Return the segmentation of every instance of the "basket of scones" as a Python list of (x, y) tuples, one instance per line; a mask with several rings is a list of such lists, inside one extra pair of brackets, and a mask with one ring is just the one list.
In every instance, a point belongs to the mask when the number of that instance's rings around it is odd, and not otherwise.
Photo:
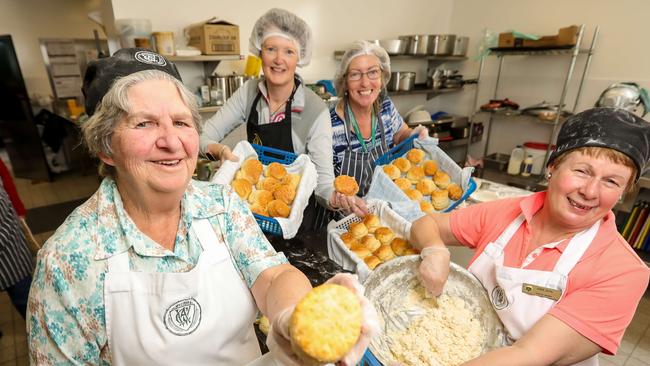
[[(414, 219), (426, 213), (437, 212), (448, 212), (465, 200), (476, 188), (476, 184), (471, 178), (472, 168), (461, 168), (443, 151), (437, 145), (437, 139), (431, 138), (422, 140), (412, 136), (376, 160), (377, 167), (373, 175), (373, 180), (367, 198), (382, 198), (392, 203), (407, 203), (394, 205), (398, 212), (402, 214), (398, 207), (408, 207), (403, 210), (408, 212), (407, 219)], [(415, 206), (417, 215), (413, 218), (413, 210)]]
[(223, 184), (229, 184), (242, 200), (248, 204), (260, 227), (264, 232), (276, 235), (281, 235), (287, 239), (294, 237), (302, 221), (303, 212), (316, 185), (316, 169), (307, 155), (302, 154), (298, 156), (292, 153), (248, 143), (247, 141), (241, 141), (233, 148), (233, 153), (240, 158), (238, 162), (225, 161), (211, 181)]
[(369, 214), (364, 217), (359, 217), (353, 214), (335, 222), (331, 222), (328, 226), (328, 237), (327, 241), (329, 257), (340, 265), (346, 270), (356, 272), (362, 282), (371, 272), (376, 267), (397, 257), (418, 253), (408, 242), (411, 224), (391, 209), (386, 202), (378, 200), (370, 200), (367, 205)]

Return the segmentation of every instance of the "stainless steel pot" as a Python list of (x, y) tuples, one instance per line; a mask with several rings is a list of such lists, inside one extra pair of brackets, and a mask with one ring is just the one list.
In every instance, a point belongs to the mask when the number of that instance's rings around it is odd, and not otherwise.
[(431, 44), (427, 54), (436, 55), (451, 55), (454, 49), (455, 39), (456, 41), (456, 36), (452, 34), (443, 34), (439, 35), (431, 35)]
[(210, 103), (219, 106), (224, 104), (227, 99), (230, 95), (228, 88), (228, 80), (226, 77), (216, 76), (217, 75), (209, 77), (210, 95)]
[(408, 91), (413, 89), (415, 84), (416, 72), (391, 72), (391, 77), (389, 81), (386, 86), (388, 91)]
[(406, 40), (398, 39), (388, 39), (384, 40), (374, 40), (368, 41), (378, 45), (384, 49), (390, 55), (400, 55), (405, 53), (407, 44)]
[(411, 35), (407, 36), (400, 36), (399, 39), (406, 42), (406, 54), (413, 55), (424, 55), (429, 54), (429, 48), (431, 47), (432, 37), (431, 35)]
[(452, 53), (453, 56), (465, 56), (467, 53), (469, 41), (469, 37), (456, 37)]
[(245, 83), (246, 79), (246, 77), (242, 75), (230, 75), (229, 77), (228, 75), (229, 92), (229, 96), (233, 95), (237, 89)]

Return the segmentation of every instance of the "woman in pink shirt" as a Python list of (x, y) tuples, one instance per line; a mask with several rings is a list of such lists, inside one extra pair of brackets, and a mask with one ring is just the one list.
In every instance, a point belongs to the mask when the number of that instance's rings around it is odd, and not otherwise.
[(448, 275), (450, 255), (446, 245), (463, 245), (476, 250), (468, 268), (482, 283), (498, 315), (508, 330), (511, 345), (492, 351), (463, 365), (598, 365), (598, 353), (614, 354), (648, 284), (650, 270), (638, 257), (617, 231), (614, 214), (611, 210), (621, 197), (632, 188), (650, 161), (650, 124), (637, 116), (622, 109), (594, 108), (573, 116), (566, 121), (559, 133), (556, 150), (552, 153), (547, 164), (548, 190), (522, 198), (509, 199), (474, 205), (445, 214), (430, 214), (416, 221), (411, 228), (412, 241), (422, 249), (422, 261), (419, 270), (422, 282), (431, 293), (440, 294)]

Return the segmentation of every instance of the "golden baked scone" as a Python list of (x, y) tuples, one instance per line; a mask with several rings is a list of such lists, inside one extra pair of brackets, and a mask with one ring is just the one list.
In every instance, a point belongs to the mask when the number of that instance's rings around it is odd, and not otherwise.
[(346, 232), (342, 234), (341, 233), (340, 237), (344, 244), (347, 248), (351, 248), (357, 241), (352, 235), (350, 232)]
[(255, 213), (259, 215), (270, 217), (270, 216), (266, 207), (266, 205), (263, 206), (258, 204), (252, 204), (250, 207), (251, 212)]
[(413, 164), (418, 164), (423, 160), (425, 156), (425, 152), (422, 150), (418, 148), (412, 148), (407, 152), (406, 156), (409, 161)]
[(234, 179), (231, 184), (232, 187), (242, 200), (246, 200), (252, 191), (252, 185), (249, 180), (243, 179)]
[(351, 250), (355, 255), (361, 259), (363, 259), (368, 256), (372, 254), (372, 252), (365, 248), (361, 247), (352, 247)]
[(409, 160), (403, 157), (398, 157), (400, 158), (395, 159), (392, 164), (398, 168), (401, 172), (406, 173), (411, 167), (412, 166)]
[(240, 170), (245, 178), (249, 180), (252, 184), (256, 184), (258, 181), (261, 174), (263, 170), (263, 166), (261, 162), (255, 158), (249, 158), (242, 163)]
[(268, 333), (270, 329), (270, 324), (269, 320), (266, 316), (262, 315), (257, 321), (260, 331), (266, 335), (268, 335)]
[(413, 248), (408, 248), (403, 252), (402, 256), (411, 255), (419, 254), (419, 251)]
[(420, 210), (425, 213), (431, 213), (435, 211), (434, 207), (433, 206), (430, 202), (425, 200), (421, 200), (420, 203)]
[(436, 211), (437, 210), (442, 210), (449, 206), (449, 199), (447, 190), (439, 190), (432, 192), (431, 196), (432, 204)]
[(363, 219), (363, 223), (367, 228), (369, 233), (374, 233), (375, 231), (380, 225), (381, 224), (378, 216), (374, 214), (367, 214)]
[(271, 162), (267, 167), (265, 172), (264, 173), (265, 177), (272, 177), (279, 180), (283, 178), (287, 173), (286, 168), (281, 164), (277, 162)]
[(256, 185), (257, 190), (266, 190), (272, 192), (281, 184), (280, 180), (277, 179), (272, 177), (268, 177), (264, 179), (260, 179)]
[(406, 178), (398, 178), (394, 180), (394, 182), (397, 186), (399, 188), (403, 191), (411, 188), (412, 186), (412, 184), (410, 180)]
[(410, 180), (414, 185), (425, 177), (423, 168), (418, 166), (414, 166), (410, 169), (409, 169), (406, 175), (406, 178)]
[(382, 262), (377, 256), (373, 255), (369, 255), (363, 259), (366, 265), (372, 270), (374, 270), (378, 265), (382, 263)]
[(248, 198), (248, 202), (252, 205), (259, 205), (265, 207), (274, 199), (273, 195), (270, 191), (264, 190), (256, 190), (252, 192), (251, 193)]
[(289, 331), (292, 347), (298, 356), (307, 364), (322, 364), (336, 362), (349, 352), (353, 345), (357, 342), (361, 332), (361, 327), (363, 319), (361, 303), (356, 294), (344, 286), (333, 284), (324, 284), (313, 289), (302, 299), (297, 304), (289, 322)]
[(336, 191), (348, 196), (356, 195), (359, 190), (359, 187), (356, 181), (353, 177), (345, 175), (340, 175), (335, 178), (334, 182), (334, 186)]
[(435, 184), (432, 179), (426, 178), (421, 180), (416, 184), (416, 189), (422, 193), (422, 195), (430, 195), (433, 191), (437, 189), (437, 188)]
[(274, 198), (283, 201), (286, 205), (291, 205), (296, 195), (295, 189), (289, 185), (285, 184), (282, 184), (277, 187), (273, 193)]
[(394, 239), (395, 235), (393, 231), (390, 228), (386, 227), (381, 227), (376, 230), (374, 236), (378, 239), (381, 244), (387, 244), (391, 242)]
[(447, 187), (449, 198), (453, 200), (458, 200), (462, 197), (463, 193), (463, 192), (462, 188), (458, 185), (454, 183), (450, 183)]
[(389, 245), (382, 245), (376, 250), (372, 253), (384, 262), (388, 261), (392, 259), (396, 256)]
[(401, 171), (395, 166), (391, 164), (389, 164), (382, 167), (383, 171), (387, 174), (390, 179), (393, 180), (399, 178), (401, 174)]
[(348, 231), (352, 234), (354, 238), (359, 239), (367, 235), (368, 234), (368, 230), (366, 226), (361, 222), (355, 222), (348, 225)]
[(290, 207), (282, 201), (277, 199), (268, 203), (267, 208), (268, 212), (271, 217), (277, 217), (286, 218), (289, 216), (290, 212)]
[(367, 249), (371, 252), (375, 251), (375, 250), (381, 246), (381, 243), (375, 236), (371, 235), (367, 235), (360, 239), (359, 240), (359, 245)]
[(409, 189), (404, 190), (404, 192), (411, 200), (420, 201), (423, 197), (422, 193), (419, 191), (418, 190), (409, 188)]
[(451, 179), (449, 175), (441, 170), (439, 170), (434, 174), (433, 178), (434, 182), (439, 188), (444, 189), (450, 184)]
[(301, 179), (301, 175), (297, 174), (287, 173), (281, 180), (281, 184), (286, 184), (290, 186), (296, 191), (298, 187)]
[(438, 169), (438, 165), (436, 161), (430, 160), (425, 160), (422, 164), (424, 171), (427, 176), (433, 176), (436, 172)]
[(406, 240), (401, 238), (394, 238), (391, 242), (390, 244), (391, 248), (395, 254), (399, 256), (403, 255), (404, 252), (409, 246)]

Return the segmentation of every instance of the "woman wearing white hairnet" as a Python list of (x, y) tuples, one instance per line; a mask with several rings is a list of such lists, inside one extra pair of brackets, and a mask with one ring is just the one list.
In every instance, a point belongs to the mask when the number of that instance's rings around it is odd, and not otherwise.
[[(250, 52), (261, 57), (264, 76), (261, 80), (250, 80), (237, 90), (217, 113), (207, 121), (200, 142), (201, 151), (223, 161), (238, 159), (226, 145), (218, 143), (233, 130), (241, 124), (246, 122), (247, 138), (250, 142), (300, 154), (307, 153), (315, 165), (318, 175), (318, 183), (314, 193), (321, 206), (336, 208), (333, 204), (332, 132), (327, 108), (322, 99), (304, 85), (301, 79), (296, 73), (296, 66), (307, 66), (311, 60), (312, 42), (311, 31), (308, 25), (299, 17), (283, 9), (271, 9), (256, 21), (250, 37)], [(304, 222), (310, 222), (309, 215), (306, 211)], [(313, 198), (310, 203), (310, 207), (315, 207)]]
[[(399, 114), (390, 98), (386, 96), (385, 87), (390, 77), (390, 60), (386, 51), (378, 45), (363, 41), (356, 41), (344, 54), (334, 79), (336, 91), (340, 98), (339, 102), (330, 112), (333, 133), (334, 175), (352, 175), (360, 185), (359, 196), (365, 195), (370, 185), (376, 159), (394, 146), (413, 134), (419, 134), (420, 139), (428, 136), (426, 128), (420, 127), (412, 129), (407, 126)], [(339, 194), (336, 201), (347, 211), (359, 213), (366, 208), (362, 199), (358, 197), (350, 198)]]

